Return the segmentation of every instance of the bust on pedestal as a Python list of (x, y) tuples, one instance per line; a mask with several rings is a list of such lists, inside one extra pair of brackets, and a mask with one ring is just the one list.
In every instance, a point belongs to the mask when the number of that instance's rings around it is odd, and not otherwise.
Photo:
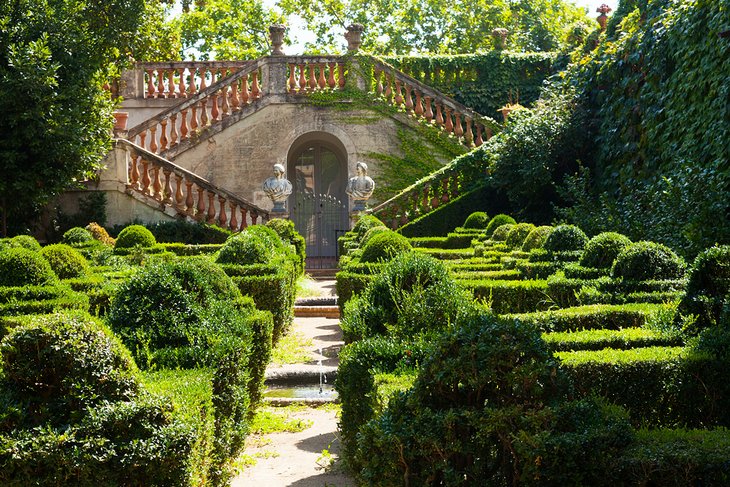
[(267, 178), (263, 184), (263, 190), (272, 201), (274, 205), (272, 212), (277, 213), (281, 216), (286, 213), (285, 203), (292, 191), (292, 185), (284, 176), (285, 171), (283, 166), (280, 164), (275, 164), (273, 168), (274, 176)]
[(368, 167), (364, 162), (358, 162), (356, 168), (357, 176), (350, 178), (346, 188), (346, 193), (351, 196), (354, 202), (353, 212), (364, 211), (366, 208), (366, 202), (371, 196), (374, 190), (375, 184), (372, 178), (367, 175)]

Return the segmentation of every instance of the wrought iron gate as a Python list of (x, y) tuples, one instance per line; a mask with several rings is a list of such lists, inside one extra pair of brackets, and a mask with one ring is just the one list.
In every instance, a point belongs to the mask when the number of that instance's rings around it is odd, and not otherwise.
[(296, 229), (306, 240), (307, 268), (335, 268), (338, 256), (337, 248), (337, 239), (347, 231), (348, 225), (347, 206), (333, 195), (302, 192), (296, 192), (293, 196), (293, 205), (290, 213)]

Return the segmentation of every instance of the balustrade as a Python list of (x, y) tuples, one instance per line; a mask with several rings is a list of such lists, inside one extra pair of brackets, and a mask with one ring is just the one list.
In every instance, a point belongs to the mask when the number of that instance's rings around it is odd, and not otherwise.
[(335, 58), (293, 57), (287, 59), (288, 74), (287, 77), (287, 91), (292, 94), (306, 94), (327, 89), (331, 90), (344, 88), (345, 84), (344, 63)]
[(120, 139), (116, 141), (117, 145), (128, 153), (128, 190), (140, 193), (153, 199), (165, 208), (172, 208), (179, 215), (188, 217), (197, 221), (215, 224), (233, 231), (240, 231), (252, 224), (256, 224), (259, 217), (266, 221), (270, 220), (270, 213), (243, 199), (227, 191), (217, 187), (196, 175), (128, 141)]
[[(212, 75), (200, 77), (200, 91), (192, 94), (193, 85), (169, 83), (167, 87), (182, 86), (175, 96), (186, 97), (185, 101), (165, 111), (128, 131), (127, 139), (158, 155), (190, 139), (198, 131), (227, 118), (263, 96), (259, 83), (263, 61), (248, 62), (242, 67), (238, 67), (235, 73), (231, 74), (232, 68), (212, 67)], [(164, 84), (159, 84), (157, 90), (164, 88)], [(165, 77), (159, 76), (159, 83)], [(211, 81), (209, 86), (206, 80)]]
[(138, 63), (135, 69), (141, 71), (144, 79), (144, 91), (140, 94), (145, 98), (187, 98), (220, 80), (235, 73), (249, 63), (248, 61), (215, 61), (213, 62), (186, 62), (164, 63)]

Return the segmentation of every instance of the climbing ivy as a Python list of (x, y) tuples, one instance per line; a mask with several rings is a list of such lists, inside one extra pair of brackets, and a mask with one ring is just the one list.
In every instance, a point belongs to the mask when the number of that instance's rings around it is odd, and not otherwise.
[(548, 52), (520, 53), (500, 51), (492, 51), (487, 53), (468, 55), (437, 55), (389, 57), (386, 61), (420, 81), (441, 91), (465, 105), (486, 116), (495, 116), (498, 109), (511, 102), (528, 106), (538, 99), (543, 82), (548, 77), (554, 73), (558, 53)]

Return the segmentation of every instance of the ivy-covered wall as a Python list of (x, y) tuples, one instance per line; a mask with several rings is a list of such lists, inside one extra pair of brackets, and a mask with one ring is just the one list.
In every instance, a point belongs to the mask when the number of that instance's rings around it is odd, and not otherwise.
[(387, 62), (422, 82), (441, 91), (483, 115), (497, 117), (497, 110), (510, 102), (529, 106), (538, 99), (543, 81), (554, 73), (558, 53), (546, 52), (520, 53), (495, 50), (487, 53), (470, 55), (445, 55), (411, 56), (386, 58)]

